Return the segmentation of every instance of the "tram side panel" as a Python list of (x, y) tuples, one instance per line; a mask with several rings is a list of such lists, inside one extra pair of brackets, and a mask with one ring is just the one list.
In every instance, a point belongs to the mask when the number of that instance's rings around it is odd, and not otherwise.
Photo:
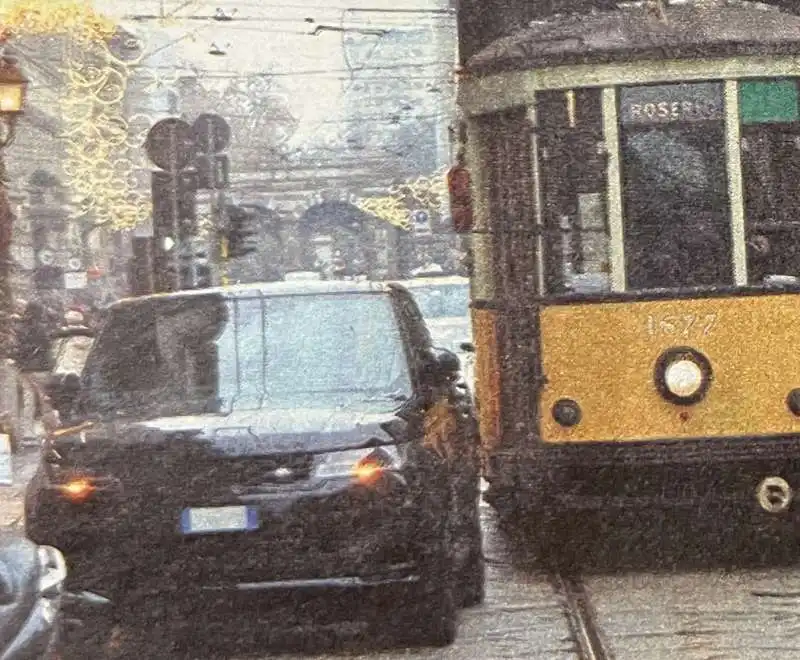
[[(540, 441), (546, 445), (645, 442), (703, 439), (712, 444), (721, 439), (756, 439), (800, 433), (800, 420), (787, 403), (800, 384), (800, 354), (793, 339), (800, 324), (800, 305), (796, 294), (546, 306), (540, 312), (541, 359), (546, 381), (541, 391)], [(697, 401), (677, 401), (665, 387), (664, 380), (670, 354), (675, 358), (700, 356), (700, 371), (709, 370), (707, 389)], [(554, 410), (560, 400), (576, 403), (580, 419), (573, 426), (558, 422)], [(675, 373), (671, 377), (690, 381), (697, 375), (691, 366), (685, 374)]]

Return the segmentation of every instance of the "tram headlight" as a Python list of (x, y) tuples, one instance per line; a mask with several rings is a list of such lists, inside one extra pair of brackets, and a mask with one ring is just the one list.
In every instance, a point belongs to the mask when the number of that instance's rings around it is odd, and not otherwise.
[(681, 397), (688, 397), (697, 393), (703, 385), (703, 374), (701, 369), (693, 360), (677, 360), (666, 367), (664, 374), (664, 379), (666, 387), (675, 395)]
[(687, 405), (696, 403), (703, 399), (711, 383), (711, 366), (707, 358), (697, 351), (690, 348), (676, 348), (669, 350), (662, 354), (656, 364), (655, 383), (657, 388), (665, 399), (677, 404)]

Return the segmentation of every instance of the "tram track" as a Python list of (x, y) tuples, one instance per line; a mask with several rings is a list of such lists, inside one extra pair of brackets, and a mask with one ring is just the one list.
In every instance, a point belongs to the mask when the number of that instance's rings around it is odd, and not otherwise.
[(594, 608), (588, 591), (579, 576), (566, 573), (556, 573), (551, 577), (555, 590), (563, 598), (565, 611), (569, 625), (577, 646), (579, 660), (614, 660), (614, 656), (607, 646), (600, 628)]

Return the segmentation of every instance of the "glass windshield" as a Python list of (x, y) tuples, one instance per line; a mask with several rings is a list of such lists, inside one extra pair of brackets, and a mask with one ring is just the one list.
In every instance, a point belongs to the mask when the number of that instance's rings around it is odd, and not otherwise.
[(323, 404), (347, 405), (373, 398), (388, 400), (391, 395), (409, 395), (411, 387), (407, 361), (398, 325), (388, 298), (382, 295), (357, 294), (344, 296), (313, 295), (244, 299), (232, 303), (233, 323), (228, 324), (217, 342), (221, 355), (235, 355), (236, 359), (221, 361), (220, 394), (224, 405), (236, 408), (256, 408), (266, 404), (309, 406)]
[(469, 284), (432, 285), (427, 287), (412, 287), (410, 290), (419, 307), (424, 319), (433, 319), (453, 317), (464, 317), (469, 315)]
[(217, 295), (143, 301), (113, 310), (87, 363), (84, 377), (90, 408), (135, 414), (175, 415), (274, 406), (288, 407), (339, 406), (374, 400), (389, 403), (393, 395), (409, 395), (411, 384), (404, 348), (389, 300), (382, 295), (310, 295), (229, 300)]
[(625, 226), (625, 250), (628, 286), (632, 289), (708, 286), (732, 284), (731, 236), (726, 171), (726, 155), (721, 82), (627, 88), (622, 90), (620, 104)]

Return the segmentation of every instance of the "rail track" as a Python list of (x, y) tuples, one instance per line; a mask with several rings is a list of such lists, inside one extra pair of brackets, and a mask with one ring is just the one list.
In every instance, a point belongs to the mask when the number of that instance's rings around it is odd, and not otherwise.
[(579, 576), (562, 573), (555, 573), (552, 578), (556, 591), (564, 599), (565, 612), (577, 646), (577, 651), (581, 660), (614, 660), (614, 656), (608, 648), (597, 621), (597, 617), (591, 602), (590, 596)]

